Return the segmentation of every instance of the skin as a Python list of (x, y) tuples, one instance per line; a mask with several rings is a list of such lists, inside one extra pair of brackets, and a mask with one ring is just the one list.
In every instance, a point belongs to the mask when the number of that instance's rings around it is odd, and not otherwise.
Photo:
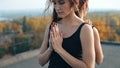
[(96, 62), (98, 65), (103, 63), (103, 57), (104, 59), (102, 48), (101, 46), (99, 34), (97, 29), (95, 27), (93, 28), (94, 36), (94, 42), (95, 50), (96, 58)]
[[(61, 56), (61, 58), (73, 68), (94, 68), (95, 66), (95, 57), (94, 42), (93, 43), (94, 39), (93, 31), (90, 25), (86, 24), (82, 27), (81, 33), (80, 36), (82, 47), (83, 56), (82, 60), (80, 60), (74, 57), (62, 48), (62, 43), (64, 38), (70, 37), (77, 29), (82, 23), (83, 22), (85, 22), (80, 19), (80, 18), (76, 16), (74, 12), (74, 8), (72, 7), (70, 7), (70, 3), (69, 0), (54, 0), (54, 7), (59, 17), (63, 19), (60, 22), (59, 20), (59, 24), (56, 24), (52, 25), (52, 29), (50, 31), (50, 38), (48, 41), (48, 30), (49, 30), (47, 27), (45, 34), (43, 42), (40, 49), (39, 58), (39, 63), (42, 65), (44, 65), (48, 60), (53, 50), (59, 55)], [(50, 46), (47, 49), (47, 42), (49, 41)], [(62, 1), (66, 3), (62, 4), (58, 1)]]
[(42, 66), (45, 66), (43, 65), (47, 63), (50, 56), (53, 50), (51, 46), (51, 44), (47, 49), (47, 43), (49, 42), (50, 44), (50, 41), (48, 39), (49, 25), (48, 25), (45, 31), (44, 39), (43, 40), (42, 44), (40, 48), (39, 57), (38, 55), (39, 60), (39, 64)]
[[(99, 34), (97, 28), (93, 27), (93, 32), (94, 32), (94, 46), (95, 46), (96, 62), (99, 65), (99, 64), (102, 64), (104, 56), (103, 56), (103, 51), (102, 51), (101, 43), (100, 43), (100, 37), (99, 37)], [(84, 16), (86, 16), (87, 13), (87, 3), (84, 4), (84, 5), (82, 6), (82, 9), (83, 11), (81, 11), (80, 15), (83, 20)], [(92, 25), (92, 22), (89, 19), (86, 19), (86, 22)], [(83, 16), (82, 13), (83, 13)], [(84, 12), (84, 13), (83, 12)]]

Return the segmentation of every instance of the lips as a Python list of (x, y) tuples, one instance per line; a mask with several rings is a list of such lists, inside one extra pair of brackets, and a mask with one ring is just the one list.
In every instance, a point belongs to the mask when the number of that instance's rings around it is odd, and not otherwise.
[(57, 12), (57, 14), (63, 14), (63, 12)]

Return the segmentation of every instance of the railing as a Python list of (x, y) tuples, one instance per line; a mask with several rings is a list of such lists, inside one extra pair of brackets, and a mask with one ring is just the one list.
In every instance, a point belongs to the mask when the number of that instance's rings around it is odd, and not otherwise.
[[(33, 49), (35, 49), (31, 47), (32, 43), (34, 39), (31, 37), (27, 39), (29, 40), (25, 41), (21, 41), (23, 42), (19, 41), (19, 43), (16, 39), (16, 36), (14, 35), (11, 37), (12, 43), (7, 44), (7, 42), (4, 43), (7, 45), (0, 45), (0, 51), (1, 49), (0, 54), (0, 58), (5, 57), (3, 55), (7, 54), (14, 55), (18, 54), (19, 53)], [(98, 33), (102, 34), (100, 33), (107, 34), (111, 33), (109, 34), (111, 34), (111, 37), (117, 34), (117, 39), (118, 37), (118, 41), (112, 41), (113, 42), (120, 42), (120, 30), (118, 30), (118, 33), (115, 32), (117, 31), (113, 30), (111, 31), (109, 31), (109, 33), (106, 31), (107, 32), (102, 31)], [(113, 29), (114, 28), (120, 28), (119, 25), (105, 25), (105, 28), (110, 27)], [(112, 40), (106, 40), (100, 39), (103, 41), (110, 41)], [(100, 27), (100, 25), (95, 25), (95, 27), (99, 27), (98, 26)], [(0, 41), (2, 41), (1, 39)], [(99, 29), (98, 28), (98, 30), (99, 30)], [(42, 38), (41, 37), (41, 39), (42, 39)]]
[[(8, 39), (12, 42), (7, 41), (4, 38), (3, 40), (0, 40), (2, 42), (2, 44), (0, 43), (0, 58), (3, 58), (8, 56), (16, 55), (16, 54), (30, 50), (32, 49), (32, 46), (31, 45), (33, 41), (33, 37), (32, 36), (28, 38), (22, 38), (22, 39), (20, 38), (20, 39), (14, 35), (11, 38)], [(4, 35), (5, 36), (5, 35)], [(2, 37), (3, 37), (3, 36)], [(5, 41), (4, 40), (5, 40)]]

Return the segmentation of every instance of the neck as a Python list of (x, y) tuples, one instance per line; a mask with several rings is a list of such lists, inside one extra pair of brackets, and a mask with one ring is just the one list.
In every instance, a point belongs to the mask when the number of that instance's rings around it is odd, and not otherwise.
[(82, 23), (83, 20), (77, 16), (76, 15), (74, 12), (71, 12), (70, 14), (61, 20), (61, 23), (64, 25), (74, 25), (79, 22), (81, 21)]
[(84, 14), (81, 10), (80, 14), (80, 18), (83, 19), (84, 19)]

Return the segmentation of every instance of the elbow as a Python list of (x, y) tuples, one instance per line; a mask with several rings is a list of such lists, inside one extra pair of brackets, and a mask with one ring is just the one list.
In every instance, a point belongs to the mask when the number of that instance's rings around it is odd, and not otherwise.
[(97, 64), (99, 65), (102, 64), (104, 59), (104, 55), (102, 55), (101, 57), (101, 61)]
[(45, 64), (45, 63), (39, 60), (39, 64), (43, 67)]
[(81, 64), (83, 65), (77, 65), (71, 67), (73, 68), (88, 68), (86, 64)]
[(104, 55), (103, 55), (99, 58), (100, 59), (95, 62), (99, 65), (102, 64), (104, 59)]
[(39, 63), (41, 67), (42, 66), (43, 67), (45, 65), (40, 62)]
[(43, 59), (39, 57), (39, 60), (38, 61), (41, 66), (44, 66), (46, 63), (42, 60)]

